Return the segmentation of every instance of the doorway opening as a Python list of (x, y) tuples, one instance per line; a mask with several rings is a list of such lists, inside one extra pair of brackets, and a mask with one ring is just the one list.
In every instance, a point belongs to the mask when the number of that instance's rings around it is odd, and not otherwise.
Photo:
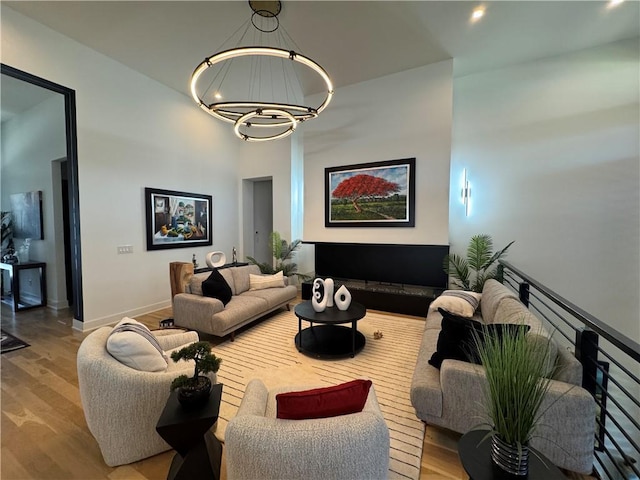
[(270, 235), (273, 230), (273, 188), (272, 177), (267, 178), (247, 179), (243, 180), (243, 216), (244, 220), (243, 227), (243, 247), (245, 256), (251, 256), (261, 263), (269, 263), (273, 262), (270, 241)]

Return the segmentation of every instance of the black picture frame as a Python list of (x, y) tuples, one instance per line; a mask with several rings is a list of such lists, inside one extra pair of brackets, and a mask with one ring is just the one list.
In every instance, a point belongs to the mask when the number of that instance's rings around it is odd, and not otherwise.
[(325, 227), (415, 227), (415, 158), (400, 159), (325, 168)]
[(146, 187), (145, 194), (147, 250), (154, 250), (191, 247), (212, 245), (212, 227), (213, 211), (212, 195), (207, 195), (151, 188)]

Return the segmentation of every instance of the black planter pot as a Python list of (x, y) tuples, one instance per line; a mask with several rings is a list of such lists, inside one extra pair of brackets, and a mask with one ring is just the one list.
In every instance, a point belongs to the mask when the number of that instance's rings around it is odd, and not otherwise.
[(204, 376), (198, 376), (198, 384), (194, 386), (182, 387), (178, 388), (177, 395), (179, 403), (186, 409), (191, 409), (199, 407), (207, 403), (211, 390), (211, 382), (209, 378)]

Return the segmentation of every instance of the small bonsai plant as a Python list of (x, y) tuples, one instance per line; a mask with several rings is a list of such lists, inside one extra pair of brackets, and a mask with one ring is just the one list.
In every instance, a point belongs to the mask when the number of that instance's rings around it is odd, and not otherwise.
[(211, 382), (209, 378), (203, 375), (211, 372), (215, 373), (219, 370), (221, 359), (211, 352), (212, 346), (207, 342), (203, 341), (199, 341), (186, 346), (179, 350), (172, 353), (171, 358), (176, 362), (180, 360), (191, 360), (195, 361), (194, 375), (190, 377), (186, 375), (181, 375), (173, 380), (170, 387), (172, 391), (178, 389), (178, 399), (183, 406), (188, 406), (196, 404), (204, 403), (209, 396), (211, 388)]
[(473, 236), (470, 240), (467, 250), (467, 259), (455, 254), (446, 255), (443, 262), (443, 268), (446, 273), (454, 278), (454, 283), (465, 290), (481, 293), (485, 282), (489, 279), (496, 278), (497, 271), (493, 264), (506, 255), (507, 250), (515, 242), (512, 241), (500, 251), (493, 253), (493, 241), (490, 235), (483, 234)]

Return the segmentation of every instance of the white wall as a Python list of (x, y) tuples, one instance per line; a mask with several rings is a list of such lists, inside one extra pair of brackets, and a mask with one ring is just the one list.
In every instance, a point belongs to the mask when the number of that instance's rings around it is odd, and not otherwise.
[[(317, 118), (304, 124), (304, 240), (311, 241), (423, 244), (448, 244), (449, 173), (452, 112), (452, 60), (434, 64), (338, 89), (329, 107)], [(416, 210), (415, 228), (324, 228), (325, 202), (324, 170), (328, 167), (407, 158), (416, 157)]]
[[(64, 257), (59, 258), (55, 235), (63, 230), (54, 223), (54, 207), (55, 195), (60, 193), (59, 184), (55, 186), (52, 174), (52, 162), (66, 156), (66, 140), (64, 118), (64, 99), (62, 95), (53, 93), (50, 98), (2, 124), (1, 155), (2, 173), (1, 187), (2, 211), (11, 211), (10, 195), (33, 191), (42, 191), (43, 225), (43, 240), (32, 239), (30, 250), (30, 259), (44, 262), (48, 265), (46, 274), (48, 305), (62, 308), (67, 307), (64, 262)], [(21, 287), (21, 294), (40, 296), (37, 280), (30, 284), (27, 280)], [(25, 270), (20, 277), (25, 279), (29, 276), (37, 277), (37, 270)], [(14, 245), (17, 250), (24, 240), (14, 239)], [(54, 178), (59, 181), (59, 175)]]
[[(2, 5), (2, 62), (76, 90), (77, 112), (83, 288), (85, 329), (114, 321), (125, 315), (135, 315), (169, 305), (168, 262), (176, 260), (189, 261), (195, 252), (201, 263), (211, 247), (165, 250), (146, 252), (145, 235), (144, 186), (214, 195), (214, 249), (229, 252), (238, 239), (238, 185), (236, 161), (239, 147), (225, 125), (195, 108), (190, 99), (92, 50), (29, 19)], [(117, 255), (117, 245), (133, 245), (134, 254)]]
[[(498, 248), (515, 239), (507, 259), (569, 300), (635, 340), (640, 340), (640, 206), (639, 51), (637, 38), (575, 53), (454, 79), (454, 113), (451, 181), (450, 230), (452, 252), (464, 253), (469, 237), (478, 233), (491, 233)], [(460, 199), (460, 174), (466, 166), (472, 190), (472, 213), (466, 219)]]

